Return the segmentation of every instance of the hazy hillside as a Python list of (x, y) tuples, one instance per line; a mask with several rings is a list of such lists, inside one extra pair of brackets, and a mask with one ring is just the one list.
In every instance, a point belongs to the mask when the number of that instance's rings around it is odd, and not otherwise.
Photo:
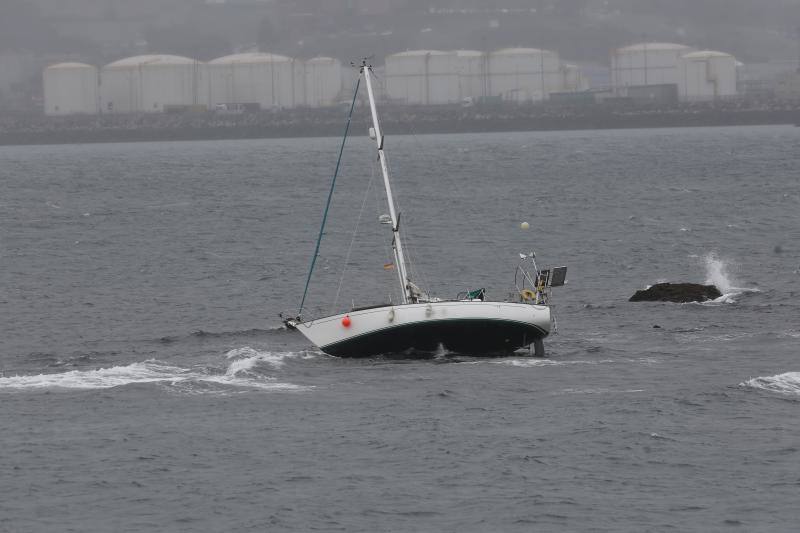
[(260, 44), (262, 48), (295, 55), (307, 56), (325, 53), (346, 60), (368, 53), (378, 56), (411, 48), (457, 48), (492, 49), (507, 46), (532, 46), (556, 49), (569, 60), (606, 62), (611, 48), (641, 40), (666, 40), (728, 51), (745, 61), (760, 61), (772, 58), (788, 59), (798, 56), (797, 29), (800, 24), (800, 0), (438, 0), (143, 0), (129, 3), (121, 0), (3, 0), (0, 4), (0, 50), (21, 49), (47, 53), (78, 54), (106, 59), (137, 52), (154, 51), (191, 55), (203, 59)]

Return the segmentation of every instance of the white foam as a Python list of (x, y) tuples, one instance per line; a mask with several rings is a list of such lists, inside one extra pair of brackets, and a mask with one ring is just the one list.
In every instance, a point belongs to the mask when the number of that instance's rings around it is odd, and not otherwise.
[(645, 389), (631, 389), (617, 390), (604, 388), (586, 389), (571, 389), (563, 389), (561, 392), (565, 394), (611, 394), (616, 393), (620, 394), (637, 393), (645, 392)]
[(724, 293), (719, 297), (715, 299), (710, 300), (703, 302), (699, 302), (703, 305), (726, 304), (735, 304), (736, 302), (735, 296), (737, 296), (741, 293), (732, 292), (728, 293)]
[(736, 303), (735, 297), (747, 292), (761, 292), (756, 288), (735, 287), (733, 279), (729, 271), (729, 265), (714, 253), (710, 253), (705, 256), (706, 275), (706, 279), (705, 283), (716, 286), (722, 294), (720, 297), (702, 303), (705, 304), (729, 304)]
[(775, 393), (787, 394), (800, 396), (800, 372), (789, 372), (767, 377), (757, 377), (741, 383), (740, 386), (743, 386)]
[(154, 360), (133, 363), (128, 365), (90, 370), (75, 370), (59, 373), (0, 377), (0, 390), (87, 389), (105, 389), (134, 384), (165, 383), (172, 385), (198, 383), (213, 383), (226, 386), (252, 388), (267, 390), (307, 390), (308, 387), (278, 382), (275, 378), (254, 373), (253, 369), (261, 360), (272, 364), (291, 354), (277, 354), (270, 352), (259, 352), (249, 347), (229, 352), (228, 359), (245, 354), (250, 355), (233, 361), (228, 366), (224, 374), (213, 374), (204, 369), (186, 369)]
[(519, 367), (543, 367), (560, 366), (579, 365), (620, 364), (630, 363), (651, 364), (658, 364), (658, 360), (650, 357), (636, 358), (610, 359), (584, 360), (563, 360), (528, 358), (495, 360), (487, 361), (491, 364), (496, 364)]
[(175, 382), (187, 379), (188, 371), (184, 369), (167, 365), (152, 360), (123, 366), (84, 371), (76, 370), (61, 373), (0, 377), (0, 389), (34, 389), (55, 388), (78, 389), (101, 389), (136, 383), (147, 383), (167, 381)]
[(728, 265), (722, 260), (717, 257), (713, 252), (705, 256), (706, 274), (706, 283), (714, 285), (724, 294), (731, 292), (732, 285), (730, 276), (728, 272)]
[(519, 367), (537, 367), (554, 366), (577, 365), (585, 364), (592, 365), (614, 363), (615, 361), (610, 359), (600, 360), (572, 360), (566, 361), (547, 359), (537, 359), (525, 358), (523, 359), (512, 359), (496, 361), (491, 361), (491, 363)]
[(259, 351), (250, 347), (243, 347), (229, 351), (226, 355), (226, 359), (233, 360), (229, 365), (226, 374), (236, 374), (237, 372), (248, 371), (261, 362), (271, 365), (275, 368), (279, 368), (283, 366), (287, 359), (298, 358), (306, 358), (314, 357), (304, 352), (277, 352)]

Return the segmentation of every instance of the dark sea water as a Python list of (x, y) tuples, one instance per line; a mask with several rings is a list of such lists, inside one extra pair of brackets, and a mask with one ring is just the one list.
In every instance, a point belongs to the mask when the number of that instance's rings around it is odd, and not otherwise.
[[(800, 510), (800, 127), (756, 127), (387, 137), (388, 150), (418, 283), (444, 298), (480, 286), (500, 300), (512, 289), (517, 253), (534, 249), (541, 264), (569, 265), (568, 284), (555, 292), (559, 332), (545, 341), (549, 358), (466, 359), (446, 352), (427, 360), (331, 358), (314, 349), (299, 334), (280, 328), (279, 311), (297, 311), (338, 147), (339, 139), (0, 147), (0, 429), (0, 531), (332, 531), (463, 532), (570, 531), (797, 531)], [(396, 274), (383, 270), (389, 242), (376, 216), (385, 212), (372, 146), (365, 136), (350, 139), (309, 299), (309, 314), (386, 301), (394, 289)], [(714, 282), (726, 295), (707, 304), (628, 303), (633, 291), (660, 281)]]

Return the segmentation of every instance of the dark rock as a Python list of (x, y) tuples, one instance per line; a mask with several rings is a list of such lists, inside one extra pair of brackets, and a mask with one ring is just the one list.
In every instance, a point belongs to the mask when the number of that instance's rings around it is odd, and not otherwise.
[(682, 303), (691, 302), (701, 302), (718, 298), (723, 295), (716, 286), (690, 283), (658, 283), (646, 289), (638, 291), (628, 300), (632, 302), (645, 301), (662, 301)]

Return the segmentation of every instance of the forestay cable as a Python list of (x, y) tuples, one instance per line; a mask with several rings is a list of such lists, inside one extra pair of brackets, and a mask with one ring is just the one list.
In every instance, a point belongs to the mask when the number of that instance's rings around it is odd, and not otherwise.
[(360, 76), (357, 81), (351, 105), (346, 124), (345, 130), (340, 149), (326, 204), (314, 254), (311, 262), (298, 314), (301, 317), (310, 282), (319, 252), (321, 241), (324, 231), (336, 181), (339, 171), (345, 145), (348, 135), (352, 117), (360, 84)]

